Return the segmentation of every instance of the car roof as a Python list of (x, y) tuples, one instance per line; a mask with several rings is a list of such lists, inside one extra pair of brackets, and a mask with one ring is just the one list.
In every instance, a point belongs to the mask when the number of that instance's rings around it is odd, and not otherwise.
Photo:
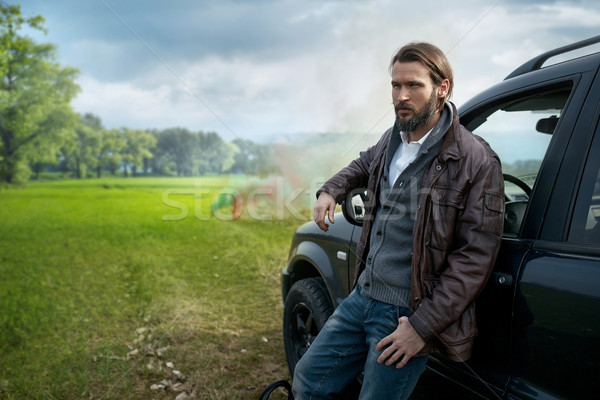
[(599, 35), (572, 44), (560, 47), (542, 54), (533, 58), (516, 69), (504, 79), (506, 80), (529, 72), (541, 69), (543, 66), (550, 58), (565, 54), (576, 50), (591, 46), (600, 42), (600, 35)]
[(595, 37), (550, 51), (533, 58), (516, 69), (512, 72), (501, 82), (480, 93), (463, 104), (459, 109), (459, 115), (467, 112), (473, 107), (485, 100), (493, 99), (497, 95), (546, 81), (558, 78), (588, 71), (597, 71), (600, 65), (600, 52), (594, 53), (571, 59), (547, 66), (543, 66), (545, 62), (553, 57), (561, 55), (571, 51), (583, 48), (600, 42), (600, 35)]

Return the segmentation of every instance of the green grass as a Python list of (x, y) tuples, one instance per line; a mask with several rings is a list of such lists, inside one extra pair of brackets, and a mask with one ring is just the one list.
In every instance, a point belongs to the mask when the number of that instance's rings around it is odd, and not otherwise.
[[(227, 208), (217, 218), (210, 215), (210, 205), (216, 191), (233, 183), (229, 177), (210, 177), (201, 179), (148, 178), (42, 182), (0, 190), (0, 399), (143, 399), (175, 398), (182, 390), (199, 399), (256, 399), (262, 388), (275, 379), (288, 378), (281, 335), (281, 303), (279, 273), (285, 263), (292, 233), (303, 221), (293, 217), (253, 219), (246, 214), (236, 221), (226, 221)], [(164, 390), (156, 387), (165, 380), (171, 380)]]

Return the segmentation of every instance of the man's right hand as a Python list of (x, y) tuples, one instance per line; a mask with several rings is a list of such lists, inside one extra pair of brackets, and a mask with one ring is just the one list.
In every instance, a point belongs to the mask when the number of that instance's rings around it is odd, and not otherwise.
[(336, 204), (335, 198), (329, 194), (325, 192), (321, 192), (317, 200), (314, 210), (314, 220), (319, 227), (324, 231), (328, 231), (329, 226), (325, 221), (326, 213), (328, 216), (328, 218), (331, 223), (334, 223), (334, 215)]

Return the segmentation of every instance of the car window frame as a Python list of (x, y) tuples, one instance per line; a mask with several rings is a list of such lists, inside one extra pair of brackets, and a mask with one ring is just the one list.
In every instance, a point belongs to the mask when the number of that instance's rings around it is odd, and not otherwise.
[(577, 108), (581, 108), (586, 97), (581, 93), (582, 73), (576, 73), (551, 79), (546, 79), (526, 85), (514, 88), (510, 87), (485, 101), (466, 111), (461, 114), (461, 123), (469, 129), (481, 115), (487, 114), (491, 108), (497, 108), (503, 104), (540, 93), (566, 87), (570, 87), (571, 92), (566, 102), (554, 134), (553, 134), (541, 164), (519, 232), (516, 237), (508, 236), (502, 236), (505, 240), (518, 239), (530, 239), (535, 240), (539, 236), (554, 182), (565, 154), (565, 150), (573, 132), (573, 128), (578, 116)]
[[(583, 185), (594, 185), (600, 174), (600, 161), (597, 157), (600, 152), (600, 96), (596, 96), (599, 98), (594, 101), (598, 104), (592, 120), (593, 128), (589, 129), (593, 133), (589, 139), (590, 144), (581, 164), (581, 176), (578, 180), (577, 189), (574, 191), (572, 212), (570, 214), (569, 223), (565, 230), (565, 234), (564, 241), (570, 245), (576, 246), (591, 255), (600, 255), (600, 243), (585, 242), (577, 240), (574, 236), (573, 230), (578, 223), (576, 219), (587, 217), (589, 210), (589, 198), (581, 198), (581, 196), (593, 195), (594, 187), (583, 188)], [(598, 80), (600, 86), (600, 77)]]
[[(597, 75), (598, 69), (587, 74), (586, 81), (591, 78), (592, 82), (585, 85), (586, 91), (581, 96), (584, 103), (576, 108), (577, 114), (576, 124), (572, 127), (571, 138), (566, 145), (563, 157), (563, 162), (554, 182), (555, 188), (559, 186), (560, 190), (552, 192), (539, 238), (545, 242), (553, 242), (569, 244), (568, 237), (575, 209), (575, 205), (580, 186), (582, 182), (584, 171), (588, 157), (592, 156), (591, 147), (597, 130), (600, 117), (600, 79)], [(572, 162), (576, 159), (580, 162)], [(579, 248), (580, 244), (575, 244)]]

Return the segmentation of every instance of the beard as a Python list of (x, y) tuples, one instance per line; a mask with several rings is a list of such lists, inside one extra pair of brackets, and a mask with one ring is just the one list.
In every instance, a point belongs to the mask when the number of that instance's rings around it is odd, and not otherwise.
[[(414, 106), (406, 103), (399, 103), (394, 106), (396, 113), (396, 121), (395, 123), (398, 130), (408, 133), (413, 132), (420, 127), (426, 126), (435, 114), (437, 108), (437, 104), (435, 94), (435, 88), (429, 100), (420, 112), (417, 112)], [(401, 109), (406, 109), (410, 110), (414, 113), (413, 117), (406, 119), (401, 119), (396, 112)]]

